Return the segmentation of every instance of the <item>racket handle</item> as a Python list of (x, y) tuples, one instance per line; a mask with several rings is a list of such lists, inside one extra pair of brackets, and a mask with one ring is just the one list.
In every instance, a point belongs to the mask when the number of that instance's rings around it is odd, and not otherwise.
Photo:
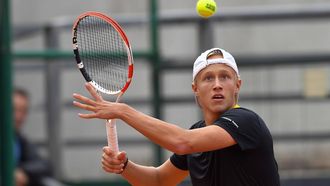
[(120, 152), (119, 151), (118, 142), (117, 136), (116, 123), (115, 119), (111, 119), (113, 120), (107, 120), (106, 124), (107, 138), (108, 142), (108, 146), (116, 153)]

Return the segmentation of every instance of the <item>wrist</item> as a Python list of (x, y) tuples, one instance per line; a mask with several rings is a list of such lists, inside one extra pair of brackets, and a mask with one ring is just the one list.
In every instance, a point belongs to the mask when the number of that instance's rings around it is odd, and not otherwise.
[(118, 119), (120, 119), (126, 122), (126, 119), (129, 118), (129, 112), (131, 111), (131, 107), (124, 103), (120, 103), (120, 108), (118, 110)]
[(127, 105), (124, 103), (118, 103), (117, 102), (118, 106), (116, 110), (116, 118), (122, 120), (123, 120), (124, 116), (125, 113), (127, 109)]

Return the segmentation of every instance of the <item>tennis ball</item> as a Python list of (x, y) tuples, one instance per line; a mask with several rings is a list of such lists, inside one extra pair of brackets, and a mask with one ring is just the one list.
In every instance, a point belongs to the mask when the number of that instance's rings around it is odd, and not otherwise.
[(216, 12), (217, 6), (215, 1), (213, 0), (198, 0), (197, 4), (196, 5), (196, 10), (199, 15), (204, 18), (207, 18), (211, 16)]

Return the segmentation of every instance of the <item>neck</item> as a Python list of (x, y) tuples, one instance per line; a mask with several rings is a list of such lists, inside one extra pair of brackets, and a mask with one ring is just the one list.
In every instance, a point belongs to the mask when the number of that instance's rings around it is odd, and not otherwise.
[(237, 104), (234, 105), (230, 108), (221, 113), (217, 113), (205, 112), (203, 114), (206, 126), (211, 125), (224, 113), (229, 110), (233, 108), (237, 108), (241, 107)]
[(213, 124), (216, 120), (217, 119), (218, 119), (220, 115), (223, 115), (221, 114), (220, 114), (216, 113), (218, 114), (210, 113), (204, 113), (203, 116), (204, 114), (205, 125), (208, 126)]

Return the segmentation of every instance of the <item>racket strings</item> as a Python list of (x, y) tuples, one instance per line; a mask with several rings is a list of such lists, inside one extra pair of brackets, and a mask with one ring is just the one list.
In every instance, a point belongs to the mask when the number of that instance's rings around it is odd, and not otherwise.
[(117, 30), (110, 24), (101, 18), (97, 17), (88, 16), (80, 21), (77, 30), (77, 38), (79, 50), (83, 62), (85, 66), (87, 72), (94, 81), (102, 87), (108, 90), (113, 92), (121, 90), (125, 85), (127, 81), (128, 77), (128, 57), (126, 45)]

